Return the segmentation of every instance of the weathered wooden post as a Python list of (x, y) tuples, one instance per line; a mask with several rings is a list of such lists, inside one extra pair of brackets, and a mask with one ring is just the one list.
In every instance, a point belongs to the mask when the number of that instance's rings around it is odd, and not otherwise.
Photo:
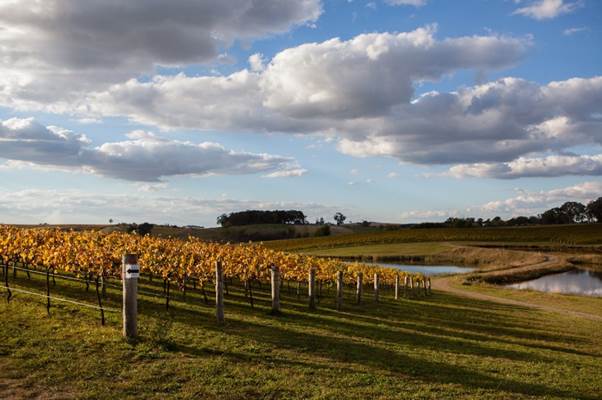
[(224, 284), (223, 269), (221, 261), (215, 261), (215, 272), (216, 276), (215, 283), (215, 290), (216, 312), (216, 319), (218, 324), (224, 324)]
[(406, 275), (404, 277), (404, 297), (406, 298), (408, 297), (408, 293), (409, 277), (410, 276)]
[(272, 303), (272, 307), (271, 314), (280, 314), (280, 290), (281, 286), (280, 281), (280, 272), (278, 267), (272, 264), (270, 268), (271, 270), (271, 289)]
[(138, 257), (134, 254), (124, 254), (122, 261), (123, 302), (123, 336), (128, 339), (136, 338), (137, 334), (137, 290), (139, 274)]
[(379, 275), (378, 273), (374, 273), (374, 298), (375, 302), (379, 302)]
[(361, 304), (361, 301), (363, 289), (363, 273), (358, 271), (357, 278), (356, 296), (356, 300), (357, 304)]
[(336, 289), (337, 287), (336, 296), (336, 307), (337, 311), (340, 311), (342, 305), (343, 297), (343, 271), (338, 271), (337, 274)]
[(432, 294), (431, 287), (431, 278), (429, 277), (427, 278), (428, 294), (430, 295)]
[(395, 300), (398, 300), (399, 298), (399, 291), (400, 279), (399, 274), (396, 274), (395, 277), (395, 281), (394, 292)]
[(309, 301), (309, 309), (314, 310), (316, 309), (315, 298), (315, 276), (316, 272), (315, 268), (311, 267), (309, 273), (308, 289)]
[(414, 296), (414, 280), (412, 276), (410, 276), (409, 279), (409, 286), (410, 298), (413, 298)]

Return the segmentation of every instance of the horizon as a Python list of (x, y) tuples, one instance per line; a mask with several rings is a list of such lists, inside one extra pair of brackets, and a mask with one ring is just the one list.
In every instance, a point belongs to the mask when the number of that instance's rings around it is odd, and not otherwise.
[(448, 217), (507, 218), (536, 215), (570, 200), (586, 204), (602, 195), (602, 20), (602, 3), (591, 1), (508, 0), (451, 2), (433, 0), (333, 1), (308, 0), (255, 3), (241, 0), (238, 8), (216, 2), (191, 0), (167, 5), (160, 2), (77, 2), (52, 0), (42, 3), (13, 0), (0, 6), (0, 221), (11, 224), (107, 224), (109, 220), (214, 227), (220, 214), (244, 210), (299, 209), (312, 221), (341, 212), (354, 222), (365, 220), (396, 224), (445, 221)]

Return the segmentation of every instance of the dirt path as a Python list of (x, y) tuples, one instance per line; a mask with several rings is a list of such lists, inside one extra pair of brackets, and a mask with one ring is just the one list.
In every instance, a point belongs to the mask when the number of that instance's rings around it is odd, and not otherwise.
[(433, 280), (433, 289), (443, 291), (457, 295), (478, 300), (496, 302), (496, 303), (526, 307), (537, 309), (549, 312), (567, 314), (577, 317), (582, 318), (599, 321), (602, 321), (602, 316), (592, 314), (569, 310), (538, 304), (495, 296), (480, 293), (454, 286), (453, 281), (454, 277), (442, 277)]

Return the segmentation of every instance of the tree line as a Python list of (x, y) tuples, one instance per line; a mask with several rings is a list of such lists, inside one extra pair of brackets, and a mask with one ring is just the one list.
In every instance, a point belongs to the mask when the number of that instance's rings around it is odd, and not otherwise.
[(307, 224), (307, 220), (305, 215), (302, 211), (294, 210), (247, 210), (245, 211), (235, 212), (220, 215), (217, 219), (217, 223), (223, 227), (238, 226), (257, 224), (293, 224), (298, 225)]
[(552, 208), (536, 216), (519, 216), (504, 220), (498, 216), (494, 218), (485, 220), (481, 218), (476, 219), (471, 217), (465, 218), (450, 217), (444, 223), (427, 223), (419, 224), (415, 227), (423, 228), (443, 226), (448, 227), (486, 227), (509, 226), (540, 225), (563, 224), (588, 223), (602, 223), (602, 197), (590, 202), (586, 205), (578, 202), (566, 202), (560, 206)]

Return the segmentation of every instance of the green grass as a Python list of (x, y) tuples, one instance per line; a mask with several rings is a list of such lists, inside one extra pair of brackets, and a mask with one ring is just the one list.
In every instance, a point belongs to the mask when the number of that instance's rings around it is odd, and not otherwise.
[(416, 256), (420, 257), (436, 255), (449, 248), (450, 246), (444, 243), (423, 242), (421, 243), (395, 243), (351, 246), (347, 247), (338, 247), (326, 249), (314, 249), (302, 251), (312, 255), (334, 257), (358, 257), (365, 256), (369, 257), (374, 256), (380, 257), (399, 256)]
[[(283, 316), (269, 316), (267, 291), (256, 291), (257, 305), (252, 310), (238, 287), (231, 287), (226, 299), (226, 326), (218, 327), (214, 322), (212, 305), (205, 305), (199, 291), (189, 291), (186, 302), (173, 300), (168, 313), (161, 299), (144, 295), (139, 298), (139, 341), (131, 345), (120, 338), (119, 314), (108, 314), (107, 326), (100, 327), (97, 311), (57, 303), (48, 318), (43, 299), (17, 293), (10, 303), (0, 302), (0, 398), (21, 394), (25, 399), (41, 394), (53, 398), (113, 399), (117, 398), (288, 399), (390, 399), (425, 398), (506, 399), (510, 398), (599, 399), (602, 379), (602, 333), (598, 322), (523, 308), (461, 298), (437, 292), (432, 297), (395, 301), (388, 292), (380, 304), (373, 303), (368, 295), (362, 306), (351, 305), (351, 289), (342, 313), (332, 309), (332, 295), (322, 298), (318, 311), (309, 312), (304, 301), (288, 294), (284, 285)], [(77, 283), (58, 281), (52, 294), (94, 303), (96, 296)], [(36, 278), (29, 282), (22, 273), (16, 283), (22, 288), (41, 290), (44, 283)], [(106, 306), (119, 308), (121, 293), (109, 288)], [(160, 285), (143, 281), (143, 290), (161, 292)]]
[(425, 229), (403, 229), (392, 231), (361, 233), (329, 237), (280, 240), (265, 243), (269, 247), (280, 250), (297, 250), (326, 249), (339, 247), (360, 246), (379, 244), (423, 242), (475, 242), (510, 243), (519, 244), (532, 243), (554, 245), (560, 247), (564, 246), (602, 244), (602, 224), (584, 224), (582, 225), (567, 225), (489, 228), (447, 228)]

